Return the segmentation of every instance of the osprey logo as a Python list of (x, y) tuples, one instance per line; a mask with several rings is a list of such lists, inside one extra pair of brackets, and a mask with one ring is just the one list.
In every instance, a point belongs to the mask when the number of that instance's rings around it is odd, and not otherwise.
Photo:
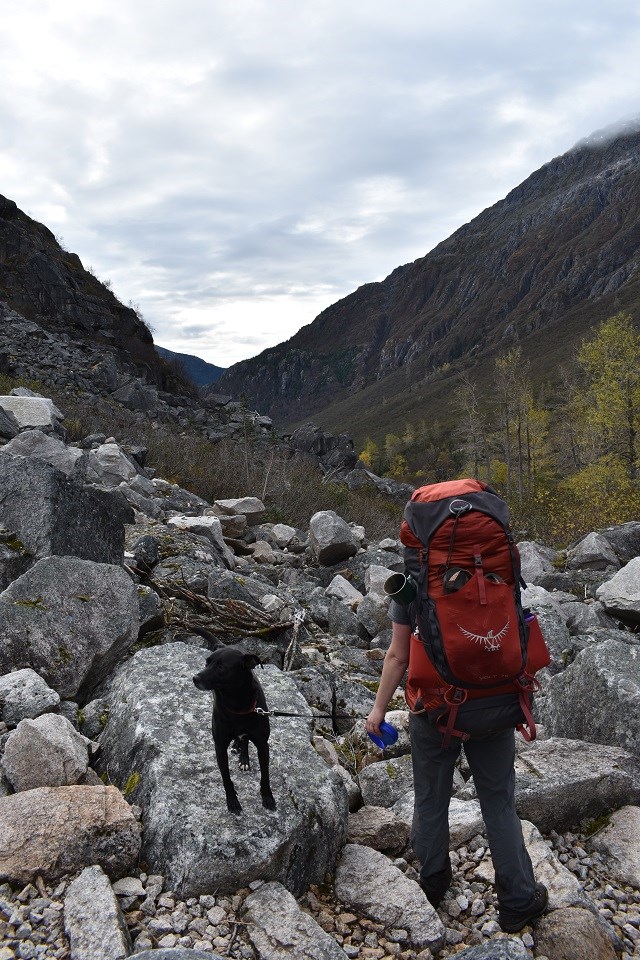
[(501, 641), (508, 632), (510, 624), (510, 619), (506, 623), (500, 631), (496, 633), (490, 629), (486, 635), (482, 635), (471, 632), (463, 628), (458, 624), (459, 629), (466, 638), (484, 646), (485, 650), (492, 652), (501, 650)]

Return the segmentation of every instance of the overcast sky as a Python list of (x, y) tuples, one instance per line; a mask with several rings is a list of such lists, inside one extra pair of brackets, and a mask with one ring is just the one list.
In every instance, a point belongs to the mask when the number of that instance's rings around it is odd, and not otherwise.
[(135, 303), (153, 329), (156, 343), (227, 366), (288, 338), (327, 306), (364, 283), (385, 278), (395, 267), (421, 256), (547, 161), (598, 129), (640, 113), (640, 6), (636, 0), (450, 0), (442, 4), (421, 0), (77, 0), (24, 0), (3, 6), (0, 34), (0, 192), (47, 226), (126, 302)]

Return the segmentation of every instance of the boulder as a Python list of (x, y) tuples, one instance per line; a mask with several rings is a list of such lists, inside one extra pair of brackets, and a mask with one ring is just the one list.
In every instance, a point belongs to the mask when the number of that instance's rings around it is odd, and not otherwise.
[(562, 603), (563, 614), (567, 617), (566, 624), (570, 634), (574, 636), (586, 634), (603, 630), (617, 629), (617, 624), (606, 612), (603, 605), (598, 601), (582, 602), (576, 601), (569, 603)]
[(620, 883), (640, 888), (640, 805), (629, 805), (615, 811), (611, 816), (607, 825), (593, 836), (588, 843), (589, 847), (602, 853), (607, 858), (608, 874)]
[(258, 956), (275, 960), (346, 960), (346, 955), (334, 938), (322, 929), (313, 917), (301, 910), (293, 896), (278, 881), (264, 884), (246, 898), (244, 905), (248, 922), (247, 930)]
[(519, 741), (515, 765), (516, 775), (516, 803), (519, 815), (545, 833), (555, 830), (560, 832), (574, 828), (583, 820), (598, 818), (604, 813), (628, 803), (640, 801), (640, 760), (621, 748), (553, 737), (528, 744)]
[(333, 731), (331, 719), (325, 719), (332, 716), (335, 711), (333, 706), (334, 692), (334, 686), (329, 677), (329, 671), (322, 671), (311, 666), (306, 666), (288, 673), (314, 714), (325, 714), (324, 722), (318, 723), (320, 727)]
[(230, 601), (239, 601), (259, 608), (261, 597), (256, 597), (255, 593), (250, 591), (247, 586), (248, 578), (222, 568), (215, 568), (210, 570), (208, 577), (207, 590), (207, 595), (211, 600)]
[(133, 522), (133, 511), (119, 494), (89, 488), (67, 478), (65, 474), (43, 461), (19, 456), (4, 455), (0, 453), (0, 525), (13, 532), (20, 544), (33, 555), (33, 560), (52, 555), (75, 556), (102, 563), (122, 563), (124, 550), (124, 524)]
[(184, 530), (206, 538), (214, 547), (223, 560), (226, 566), (231, 570), (235, 565), (235, 557), (224, 541), (220, 520), (214, 516), (200, 516), (196, 517), (190, 516), (178, 515), (167, 519), (167, 526), (180, 530)]
[(265, 540), (259, 540), (249, 547), (253, 559), (255, 563), (273, 564), (278, 562), (278, 554), (275, 553), (269, 543)]
[(400, 853), (407, 845), (409, 837), (409, 825), (399, 818), (390, 810), (384, 807), (364, 806), (360, 809), (349, 815), (348, 826), (348, 842), (368, 846), (376, 850)]
[(87, 739), (76, 731), (70, 722), (62, 715), (46, 714), (39, 718), (22, 720), (7, 739), (2, 760), (2, 770), (16, 792), (43, 787), (71, 786), (80, 782), (86, 774), (89, 761)]
[(129, 483), (138, 474), (138, 469), (133, 462), (121, 449), (116, 442), (108, 442), (90, 450), (88, 454), (87, 465), (87, 480), (100, 486), (108, 488), (116, 487), (123, 482)]
[(144, 572), (148, 572), (159, 562), (160, 556), (160, 542), (157, 537), (147, 534), (139, 538), (133, 543), (132, 548), (133, 558), (136, 566)]
[(616, 746), (640, 757), (640, 646), (610, 639), (592, 645), (581, 651), (573, 662), (562, 672), (550, 678), (546, 685), (542, 719), (549, 735)]
[(376, 636), (390, 625), (388, 617), (388, 609), (389, 603), (388, 598), (372, 592), (367, 594), (359, 605), (356, 612), (356, 618), (368, 635), (372, 638)]
[(530, 954), (520, 938), (505, 938), (497, 940), (493, 938), (489, 941), (463, 950), (456, 954), (456, 960), (529, 960)]
[(131, 506), (134, 510), (148, 518), (162, 520), (166, 518), (166, 514), (164, 510), (162, 501), (157, 498), (148, 497), (136, 491), (133, 486), (122, 483), (115, 488), (118, 492)]
[(555, 563), (558, 556), (558, 552), (538, 543), (529, 541), (522, 541), (517, 544), (520, 557), (522, 576), (526, 583), (538, 584), (540, 577), (547, 573), (552, 573), (556, 570)]
[(156, 496), (160, 497), (163, 509), (170, 510), (183, 514), (202, 515), (211, 505), (195, 494), (160, 478), (154, 478), (152, 482), (156, 491)]
[(145, 413), (154, 413), (158, 407), (158, 394), (155, 389), (143, 383), (139, 380), (135, 380), (120, 387), (112, 393), (113, 399), (129, 409)]
[(23, 574), (34, 563), (34, 557), (14, 533), (4, 529), (0, 529), (0, 592), (6, 588), (11, 582)]
[(337, 599), (345, 603), (355, 610), (363, 599), (363, 594), (341, 574), (337, 574), (325, 590), (326, 596)]
[(411, 756), (407, 754), (400, 757), (369, 764), (362, 769), (357, 776), (362, 795), (364, 804), (374, 806), (391, 807), (398, 801), (410, 794), (413, 803), (413, 772)]
[(597, 598), (603, 605), (607, 613), (623, 622), (633, 626), (640, 624), (640, 557), (636, 557), (630, 561), (623, 567), (610, 579), (601, 585), (596, 591)]
[(0, 619), (3, 643), (0, 649), (0, 671), (7, 672), (30, 667), (44, 678), (48, 685), (66, 699), (86, 700), (90, 692), (104, 679), (137, 639), (139, 611), (136, 588), (128, 574), (120, 567), (67, 557), (44, 558), (0, 594)]
[(64, 420), (64, 416), (50, 399), (32, 396), (1, 396), (0, 401), (0, 407), (6, 412), (13, 414), (18, 423), (20, 430), (35, 428), (49, 432), (59, 432), (61, 428), (60, 421)]
[(102, 698), (96, 698), (88, 703), (79, 711), (78, 720), (78, 726), (84, 736), (91, 740), (96, 741), (98, 740), (106, 723), (109, 709), (107, 702)]
[[(367, 591), (383, 598), (387, 596), (384, 590), (384, 585), (388, 578), (392, 576), (393, 572), (390, 568), (376, 564), (372, 564), (366, 569), (364, 582)], [(392, 544), (396, 541), (390, 541)]]
[(582, 907), (570, 907), (552, 911), (536, 922), (535, 935), (537, 956), (546, 955), (554, 960), (596, 960), (617, 960), (617, 955), (613, 945), (611, 936), (603, 929), (603, 924), (588, 910)]
[(272, 534), (277, 546), (282, 549), (286, 548), (297, 535), (297, 531), (295, 528), (285, 524), (278, 523), (273, 525)]
[(20, 427), (18, 422), (14, 414), (0, 406), (0, 438), (3, 440), (10, 440), (18, 434)]
[(328, 566), (339, 562), (356, 554), (359, 548), (359, 541), (348, 524), (333, 511), (320, 511), (312, 516), (310, 522), (310, 541), (313, 552), (319, 563)]
[(615, 526), (606, 528), (600, 531), (601, 534), (611, 546), (621, 563), (625, 564), (635, 557), (640, 556), (640, 521), (632, 521)]
[(140, 583), (136, 588), (139, 604), (139, 630), (140, 636), (163, 627), (165, 622), (165, 616), (163, 603), (157, 592), (151, 588)]
[(601, 570), (618, 569), (620, 565), (619, 561), (611, 545), (605, 537), (593, 531), (583, 538), (567, 552), (567, 568), (571, 570), (576, 569), (580, 570), (584, 569)]
[(335, 725), (338, 732), (344, 733), (352, 728), (357, 718), (367, 716), (373, 705), (376, 696), (371, 690), (356, 681), (344, 678), (337, 673), (334, 680)]
[(159, 587), (176, 584), (180, 587), (185, 587), (197, 593), (206, 593), (209, 574), (213, 570), (221, 566), (223, 561), (218, 552), (209, 544), (200, 549), (194, 549), (185, 543), (185, 549), (191, 552), (183, 554), (175, 554), (160, 561), (153, 570), (153, 580)]
[(33, 429), (24, 431), (0, 449), (0, 453), (29, 457), (45, 461), (68, 476), (77, 476), (82, 477), (85, 458), (84, 452), (76, 447), (66, 446), (64, 442), (56, 437), (44, 433), (40, 430)]
[(48, 880), (55, 880), (67, 873), (80, 870), (87, 866), (100, 865), (111, 879), (126, 875), (136, 865), (140, 849), (140, 827), (129, 805), (116, 787), (95, 786), (43, 787), (0, 798), (0, 881), (22, 884), (30, 883), (39, 875)]
[(154, 948), (133, 954), (130, 954), (128, 960), (226, 960), (218, 954), (210, 951), (205, 951), (189, 948), (175, 947), (173, 948)]
[(210, 735), (211, 696), (195, 690), (191, 677), (202, 669), (205, 657), (202, 651), (179, 642), (142, 650), (120, 667), (107, 685), (105, 695), (112, 708), (101, 738), (101, 762), (115, 782), (131, 790), (131, 795), (142, 808), (145, 826), (144, 858), (154, 872), (162, 873), (174, 889), (187, 898), (215, 890), (232, 891), (257, 879), (277, 880), (297, 895), (332, 869), (346, 833), (347, 801), (344, 784), (323, 762), (311, 745), (311, 712), (291, 680), (276, 668), (268, 665), (259, 675), (270, 708), (302, 715), (294, 718), (274, 718), (271, 722), (271, 781), (278, 809), (269, 812), (260, 803), (257, 772), (248, 777), (232, 774), (243, 810), (241, 819), (228, 811)]
[(60, 697), (58, 693), (50, 688), (42, 678), (32, 669), (26, 668), (7, 673), (0, 677), (0, 719), (10, 728), (15, 727), (24, 719), (33, 719), (56, 709), (60, 703)]
[(67, 887), (64, 898), (64, 925), (72, 956), (88, 960), (124, 960), (131, 952), (131, 941), (124, 917), (108, 878), (99, 865), (85, 868)]
[(244, 536), (247, 526), (247, 519), (244, 515), (226, 514), (214, 506), (204, 511), (203, 516), (218, 516), (224, 538), (236, 538)]
[(245, 497), (236, 499), (216, 500), (213, 505), (217, 507), (224, 513), (231, 515), (241, 515), (245, 517), (249, 525), (254, 525), (262, 521), (266, 512), (266, 508), (261, 500), (255, 497)]
[(328, 625), (331, 635), (341, 637), (353, 636), (358, 637), (360, 634), (360, 625), (356, 615), (349, 604), (332, 597), (330, 601), (328, 616)]
[(402, 929), (407, 931), (409, 944), (415, 949), (430, 948), (434, 953), (444, 945), (445, 929), (437, 913), (418, 884), (403, 874), (386, 856), (370, 848), (353, 844), (346, 844), (336, 870), (334, 887), (336, 896), (349, 910), (365, 916), (389, 929)]
[(551, 663), (549, 668), (552, 672), (556, 672), (564, 668), (569, 656), (569, 652), (572, 648), (572, 639), (562, 614), (560, 605), (543, 605), (537, 606), (532, 603), (530, 608), (536, 611), (537, 619), (551, 657)]

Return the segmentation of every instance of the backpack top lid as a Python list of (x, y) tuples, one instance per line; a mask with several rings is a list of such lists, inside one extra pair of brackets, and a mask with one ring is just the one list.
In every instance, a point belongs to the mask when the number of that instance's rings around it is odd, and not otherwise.
[(457, 480), (440, 482), (423, 486), (416, 489), (411, 496), (411, 501), (416, 502), (432, 502), (467, 493), (479, 492), (490, 489), (486, 483), (473, 478), (465, 478)]

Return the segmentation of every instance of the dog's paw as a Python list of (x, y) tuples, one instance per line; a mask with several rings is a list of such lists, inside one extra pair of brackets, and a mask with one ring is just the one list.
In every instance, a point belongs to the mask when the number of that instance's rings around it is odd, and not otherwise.
[(229, 798), (228, 796), (227, 801), (227, 807), (229, 811), (235, 814), (241, 813), (242, 809), (240, 802), (237, 798)]
[(251, 764), (249, 759), (244, 760), (243, 758), (239, 758), (239, 768), (241, 772), (250, 772), (251, 768)]
[(262, 805), (267, 809), (272, 810), (276, 810), (276, 805), (275, 800), (271, 792), (267, 794), (262, 794)]

